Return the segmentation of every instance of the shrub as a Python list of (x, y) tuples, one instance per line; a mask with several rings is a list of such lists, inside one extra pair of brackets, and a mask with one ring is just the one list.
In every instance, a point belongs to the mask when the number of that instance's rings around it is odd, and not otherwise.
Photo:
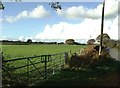
[(120, 49), (120, 41), (119, 39), (116, 43), (116, 47)]
[(106, 47), (107, 46), (111, 48), (114, 48), (116, 45), (116, 41), (114, 40), (108, 40), (110, 41), (106, 43)]
[(90, 53), (83, 55), (77, 55), (76, 53), (72, 54), (69, 60), (69, 64), (68, 62), (69, 68), (79, 68), (86, 67), (97, 66), (98, 64), (99, 62), (100, 64), (101, 60), (103, 61), (105, 59), (109, 58), (110, 56), (108, 52), (102, 52), (100, 57), (98, 52), (90, 52)]

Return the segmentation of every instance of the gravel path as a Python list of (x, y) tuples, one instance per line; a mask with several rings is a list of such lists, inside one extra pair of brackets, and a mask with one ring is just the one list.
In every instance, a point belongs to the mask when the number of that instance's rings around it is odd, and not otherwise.
[(110, 51), (110, 53), (111, 57), (115, 58), (115, 59), (120, 61), (120, 54), (119, 56), (120, 52), (117, 51), (119, 50), (115, 48), (111, 48)]

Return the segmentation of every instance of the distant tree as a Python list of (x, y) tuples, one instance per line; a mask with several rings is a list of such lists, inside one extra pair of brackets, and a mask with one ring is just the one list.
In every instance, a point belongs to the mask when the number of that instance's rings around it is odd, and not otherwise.
[[(103, 36), (103, 40), (110, 40), (110, 36), (108, 34), (104, 33)], [(100, 34), (96, 39), (96, 40), (100, 40), (101, 36)]]
[(56, 43), (59, 44), (64, 44), (64, 42), (59, 42), (61, 43)]
[(68, 39), (64, 42), (67, 44), (74, 44), (75, 42), (75, 40), (73, 39)]
[(73, 43), (76, 45), (80, 45), (80, 43), (76, 42)]
[[(103, 46), (105, 46), (108, 41), (109, 43), (110, 38), (111, 39), (109, 35), (105, 33), (103, 35)], [(102, 35), (97, 35), (99, 36), (95, 39), (100, 42), (101, 36)]]
[(95, 43), (95, 39), (89, 39), (87, 42), (87, 44), (94, 44)]
[(33, 40), (29, 39), (28, 38), (27, 43), (32, 43), (32, 41)]

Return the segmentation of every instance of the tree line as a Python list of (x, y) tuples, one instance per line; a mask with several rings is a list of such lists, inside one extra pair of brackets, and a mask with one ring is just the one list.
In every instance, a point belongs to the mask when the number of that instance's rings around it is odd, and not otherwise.
[[(56, 42), (40, 42), (42, 41), (38, 42), (33, 42), (32, 39), (28, 39), (25, 43), (25, 41), (19, 41), (21, 40), (15, 41), (5, 40), (1, 40), (0, 43), (1, 41), (3, 45), (22, 45), (37, 44), (62, 44), (75, 45), (79, 45), (94, 44), (96, 42), (100, 43), (100, 39), (101, 35), (98, 35), (96, 39), (87, 39), (89, 40), (85, 43), (79, 43), (77, 42), (73, 39), (67, 39), (63, 42), (58, 42), (60, 43)], [(109, 35), (105, 33), (103, 35), (103, 44), (101, 45), (106, 46), (107, 46), (111, 48), (115, 47), (120, 48), (120, 40), (117, 40), (111, 39)]]
[(2, 41), (2, 45), (24, 45), (37, 44), (57, 44), (57, 42), (34, 42), (30, 39), (29, 38), (26, 42), (24, 41), (19, 41), (21, 40), (16, 41), (4, 40), (0, 41), (1, 43)]
[(74, 39), (68, 39), (64, 41), (66, 42), (40, 42), (42, 41), (38, 42), (33, 42), (32, 39), (28, 39), (27, 41), (19, 41), (21, 40), (15, 41), (5, 40), (1, 40), (0, 42), (2, 42), (2, 45), (23, 45), (36, 44), (62, 44), (75, 45), (84, 45), (86, 44), (82, 44), (77, 42), (76, 43)]

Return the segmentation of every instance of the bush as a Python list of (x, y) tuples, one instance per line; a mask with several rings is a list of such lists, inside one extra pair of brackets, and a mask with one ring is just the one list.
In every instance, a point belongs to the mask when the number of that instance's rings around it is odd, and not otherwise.
[(111, 48), (117, 47), (116, 46), (116, 41), (114, 40), (110, 40), (106, 43), (106, 47), (107, 46)]
[(120, 49), (120, 41), (117, 41), (116, 43), (116, 47)]
[(94, 53), (83, 55), (78, 55), (75, 53), (72, 55), (71, 56), (68, 62), (69, 68), (76, 68), (87, 67), (91, 67), (99, 65), (97, 64), (100, 63), (102, 61), (103, 61), (109, 58), (109, 56), (110, 58), (109, 53), (105, 52), (102, 52), (101, 56), (99, 56), (98, 52), (94, 52)]

